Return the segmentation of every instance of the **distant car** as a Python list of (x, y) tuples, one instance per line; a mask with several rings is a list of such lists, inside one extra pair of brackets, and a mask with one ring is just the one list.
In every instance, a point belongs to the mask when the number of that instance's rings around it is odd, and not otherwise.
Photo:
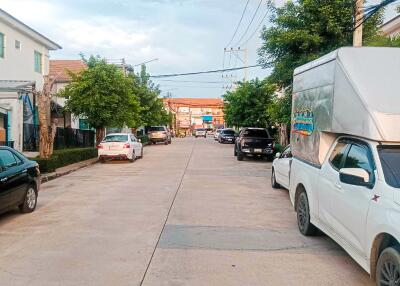
[(28, 159), (20, 153), (8, 147), (0, 147), (0, 212), (2, 213), (14, 207), (18, 206), (22, 213), (29, 213), (34, 211), (36, 207), (38, 194), (40, 187), (40, 174), (39, 167), (37, 163)]
[(273, 160), (274, 148), (274, 139), (270, 135), (267, 129), (263, 128), (254, 128), (248, 127), (241, 130), (238, 137), (235, 142), (234, 155), (237, 156), (237, 160), (242, 161), (245, 156), (261, 156), (266, 158), (269, 160)]
[(214, 133), (214, 140), (216, 140), (217, 142), (220, 132), (221, 134), (222, 129), (217, 129)]
[(289, 189), (289, 182), (290, 170), (292, 159), (292, 155), (290, 145), (288, 145), (283, 151), (282, 153), (277, 153), (275, 158), (272, 164), (271, 183), (272, 188), (278, 188), (281, 186), (284, 188)]
[(102, 163), (107, 159), (129, 160), (130, 162), (134, 162), (138, 158), (143, 158), (144, 153), (143, 150), (143, 146), (140, 140), (136, 138), (133, 134), (127, 133), (115, 133), (113, 134), (108, 134), (97, 147), (98, 149), (98, 157)]
[(222, 129), (218, 137), (218, 142), (221, 143), (229, 143), (233, 144), (235, 143), (236, 133), (233, 129)]
[(165, 144), (166, 145), (171, 144), (172, 140), (171, 139), (171, 133), (167, 127), (163, 126), (150, 126), (148, 130), (148, 135), (150, 142), (150, 143), (155, 144), (159, 142), (161, 142)]
[(195, 130), (195, 135), (196, 139), (198, 137), (202, 137), (206, 138), (207, 134), (205, 129), (203, 128), (199, 128)]

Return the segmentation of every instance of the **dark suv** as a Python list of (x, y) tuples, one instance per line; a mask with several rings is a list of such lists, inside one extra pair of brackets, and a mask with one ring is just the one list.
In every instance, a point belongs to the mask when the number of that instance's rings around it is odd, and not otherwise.
[(237, 156), (237, 160), (242, 161), (244, 157), (248, 155), (265, 157), (269, 160), (273, 160), (274, 148), (274, 141), (271, 137), (267, 129), (263, 128), (243, 128), (240, 132), (238, 137), (235, 142), (234, 155)]
[(29, 160), (20, 153), (8, 147), (0, 147), (0, 212), (6, 211), (16, 206), (18, 206), (21, 212), (26, 213), (34, 211), (36, 207), (38, 192), (40, 188), (40, 175), (39, 168), (37, 163)]

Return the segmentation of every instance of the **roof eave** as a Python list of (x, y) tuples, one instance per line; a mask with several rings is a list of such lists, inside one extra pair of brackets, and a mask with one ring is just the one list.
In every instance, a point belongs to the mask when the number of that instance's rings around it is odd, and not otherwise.
[(0, 20), (2, 20), (26, 35), (45, 46), (50, 50), (55, 50), (62, 49), (62, 47), (48, 38), (38, 32), (25, 24), (0, 8)]

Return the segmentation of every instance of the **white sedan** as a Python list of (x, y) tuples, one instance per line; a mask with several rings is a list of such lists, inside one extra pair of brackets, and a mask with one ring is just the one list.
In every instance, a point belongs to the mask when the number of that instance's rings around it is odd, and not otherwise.
[(282, 153), (277, 153), (272, 165), (271, 184), (273, 188), (277, 188), (282, 187), (289, 189), (289, 184), (290, 170), (292, 159), (292, 155), (291, 151), (290, 146), (287, 146), (283, 151)]
[(103, 162), (107, 159), (111, 159), (128, 160), (131, 162), (135, 161), (136, 158), (143, 158), (143, 146), (140, 140), (136, 138), (133, 134), (125, 133), (117, 133), (113, 134), (108, 134), (98, 146), (98, 156), (99, 160)]

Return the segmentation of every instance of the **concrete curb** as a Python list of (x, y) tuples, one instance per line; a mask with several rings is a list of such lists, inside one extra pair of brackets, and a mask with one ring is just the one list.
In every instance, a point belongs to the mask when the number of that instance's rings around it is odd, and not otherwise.
[(41, 182), (44, 183), (53, 180), (57, 178), (71, 173), (80, 169), (94, 164), (98, 162), (98, 157), (79, 162), (56, 169), (56, 171), (51, 173), (46, 173), (41, 175)]

